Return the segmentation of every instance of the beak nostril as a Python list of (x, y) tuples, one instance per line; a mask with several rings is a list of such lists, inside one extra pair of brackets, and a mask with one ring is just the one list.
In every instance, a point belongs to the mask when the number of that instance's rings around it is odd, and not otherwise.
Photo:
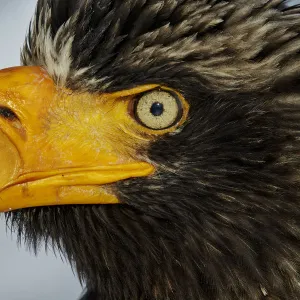
[(19, 120), (19, 119), (15, 113), (9, 108), (2, 106), (0, 106), (0, 117), (2, 117), (10, 121)]
[(26, 138), (26, 132), (24, 127), (23, 127), (21, 122), (19, 118), (16, 113), (8, 107), (0, 105), (0, 127), (2, 131), (6, 131), (8, 135), (12, 138), (15, 134), (17, 134), (17, 138), (13, 140), (17, 143), (17, 139), (18, 141), (20, 137), (20, 135), (23, 140)]

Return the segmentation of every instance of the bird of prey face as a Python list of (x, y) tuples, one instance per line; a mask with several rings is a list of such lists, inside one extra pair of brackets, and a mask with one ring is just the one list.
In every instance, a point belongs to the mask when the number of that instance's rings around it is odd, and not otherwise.
[(223, 300), (300, 299), (300, 5), (288, 7), (280, 0), (40, 0), (22, 52), (22, 61), (24, 66), (0, 71), (0, 210), (6, 212), (8, 224), (36, 251), (43, 241), (65, 255), (87, 287), (84, 300)]

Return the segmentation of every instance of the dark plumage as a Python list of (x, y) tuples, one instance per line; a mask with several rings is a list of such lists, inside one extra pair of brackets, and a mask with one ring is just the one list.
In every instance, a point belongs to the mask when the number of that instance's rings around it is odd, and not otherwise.
[[(176, 133), (165, 135), (140, 154), (155, 163), (157, 171), (153, 176), (122, 181), (112, 186), (123, 205), (93, 205), (48, 207), (25, 209), (7, 214), (8, 222), (30, 246), (37, 250), (41, 242), (51, 243), (59, 251), (66, 255), (88, 288), (84, 300), (183, 300), (219, 300), (300, 299), (300, 159), (300, 6), (286, 8), (282, 0), (234, 0), (230, 1), (216, 0), (81, 0), (39, 0), (35, 19), (32, 24), (22, 55), (24, 65), (42, 65), (59, 85), (78, 91), (87, 91), (93, 93), (118, 91), (144, 84), (155, 83), (173, 88), (181, 93), (190, 104), (189, 120)], [(71, 61), (65, 54), (71, 48)]]

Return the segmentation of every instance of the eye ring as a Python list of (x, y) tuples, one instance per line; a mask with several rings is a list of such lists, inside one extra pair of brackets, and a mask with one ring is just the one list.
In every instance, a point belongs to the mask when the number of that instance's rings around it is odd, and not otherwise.
[(183, 115), (183, 105), (180, 99), (176, 93), (169, 90), (155, 89), (142, 94), (137, 98), (135, 99), (133, 108), (134, 112), (133, 114), (138, 123), (143, 126), (149, 129), (158, 131), (161, 130), (165, 130), (174, 126), (180, 121)]

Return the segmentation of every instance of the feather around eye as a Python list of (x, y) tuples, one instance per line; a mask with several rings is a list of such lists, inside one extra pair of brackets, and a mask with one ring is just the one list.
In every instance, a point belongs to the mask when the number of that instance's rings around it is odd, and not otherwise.
[(144, 94), (139, 98), (137, 100), (134, 107), (134, 113), (135, 117), (139, 123), (148, 128), (155, 130), (161, 130), (166, 129), (174, 125), (178, 122), (182, 116), (182, 104), (178, 97), (171, 92), (158, 90), (154, 90)]

